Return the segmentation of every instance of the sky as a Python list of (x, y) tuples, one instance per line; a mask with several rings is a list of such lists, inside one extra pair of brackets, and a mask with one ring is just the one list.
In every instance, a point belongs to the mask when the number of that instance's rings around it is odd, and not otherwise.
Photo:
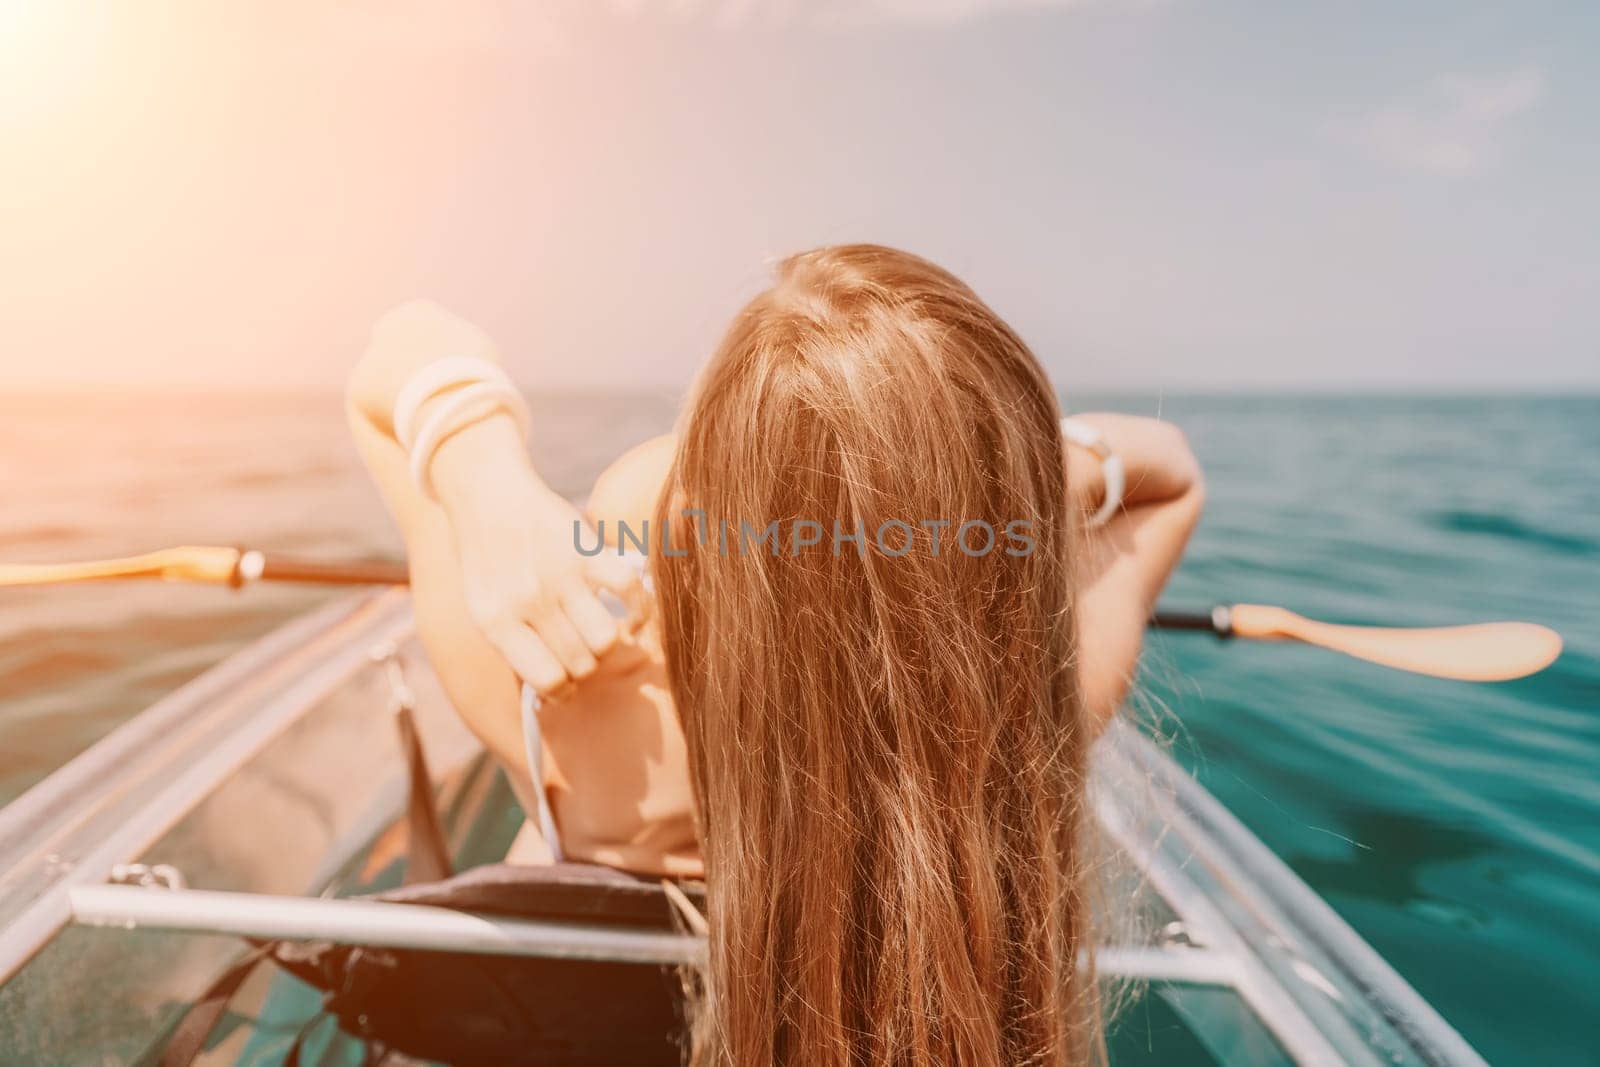
[(486, 326), (527, 388), (682, 387), (778, 257), (823, 243), (872, 240), (917, 251), (957, 272), (1022, 333), (1064, 389), (1597, 390), (1600, 376), (1600, 4), (1456, 2), (1233, 3), (1198, 0), (610, 0), (544, 4), (486, 0), (169, 0), (0, 0), (0, 387), (336, 387), (358, 355), (373, 318), (399, 300), (429, 295)]

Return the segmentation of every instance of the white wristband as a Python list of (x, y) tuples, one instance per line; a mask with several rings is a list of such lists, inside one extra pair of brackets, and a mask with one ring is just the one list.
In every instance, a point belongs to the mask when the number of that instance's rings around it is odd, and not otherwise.
[(514, 384), (502, 368), (488, 359), (469, 356), (456, 356), (441, 359), (423, 366), (408, 379), (396, 397), (392, 421), (395, 437), (409, 453), (416, 438), (418, 414), (423, 405), (440, 393), (458, 386), (479, 382), (499, 382), (514, 390)]
[(514, 387), (502, 381), (480, 381), (466, 386), (443, 397), (419, 430), (409, 450), (410, 469), (413, 480), (423, 494), (431, 499), (437, 498), (431, 480), (430, 468), (433, 455), (447, 438), (465, 427), (501, 411), (509, 412), (517, 422), (524, 439), (530, 430), (531, 416), (524, 399)]
[(1090, 529), (1102, 526), (1112, 518), (1120, 509), (1125, 489), (1125, 468), (1121, 457), (1113, 452), (1098, 429), (1080, 420), (1067, 417), (1060, 421), (1062, 434), (1069, 443), (1092, 451), (1100, 459), (1104, 483), (1104, 497), (1099, 509), (1086, 521)]

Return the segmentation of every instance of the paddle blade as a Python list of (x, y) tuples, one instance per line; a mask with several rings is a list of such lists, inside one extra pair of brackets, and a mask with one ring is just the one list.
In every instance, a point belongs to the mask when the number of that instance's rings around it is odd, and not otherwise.
[(1437, 628), (1389, 628), (1340, 625), (1315, 621), (1275, 606), (1241, 604), (1231, 608), (1232, 634), (1239, 637), (1297, 640), (1397, 669), (1431, 676), (1470, 681), (1502, 681), (1524, 677), (1544, 669), (1557, 658), (1562, 648), (1561, 636), (1547, 627), (1525, 622), (1496, 622)]
[(51, 564), (0, 564), (0, 587), (136, 578), (157, 578), (172, 580), (226, 583), (232, 579), (240, 551), (234, 548), (210, 546), (183, 546), (131, 557), (84, 562)]

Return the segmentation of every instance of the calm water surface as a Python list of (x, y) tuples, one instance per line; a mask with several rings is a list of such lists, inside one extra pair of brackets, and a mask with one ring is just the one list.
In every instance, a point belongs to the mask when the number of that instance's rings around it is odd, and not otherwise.
[[(1210, 478), (1210, 510), (1167, 600), (1177, 606), (1224, 600), (1278, 603), (1325, 619), (1418, 624), (1521, 617), (1554, 625), (1568, 640), (1564, 656), (1541, 677), (1487, 687), (1416, 678), (1309, 649), (1171, 635), (1152, 641), (1141, 699), (1203, 781), (1390, 960), (1491, 1062), (1600, 1064), (1592, 1017), (1600, 1005), (1600, 473), (1600, 398), (1142, 397), (1103, 401), (1140, 414), (1164, 413), (1186, 427)], [(336, 396), (120, 398), (57, 395), (0, 398), (0, 560), (86, 559), (181, 543), (237, 543), (310, 555), (393, 556), (399, 545), (347, 442)], [(127, 584), (0, 592), (0, 801), (18, 794), (113, 726), (218, 659), (326, 596), (316, 591), (263, 588), (246, 591)], [(671, 424), (672, 397), (575, 395), (538, 402), (536, 460), (559, 489), (579, 494), (615, 450)]]

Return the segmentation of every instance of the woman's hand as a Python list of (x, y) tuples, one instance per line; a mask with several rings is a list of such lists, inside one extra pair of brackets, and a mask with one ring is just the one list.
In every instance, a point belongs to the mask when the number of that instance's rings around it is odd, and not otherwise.
[(638, 576), (611, 551), (585, 558), (577, 549), (578, 537), (586, 547), (596, 545), (595, 535), (572, 505), (540, 482), (529, 464), (510, 462), (506, 456), (522, 457), (521, 449), (493, 448), (489, 439), (472, 440), (476, 426), (448, 441), (435, 462), (434, 479), (454, 532), (465, 598), (473, 621), (523, 679), (545, 694), (593, 673), (598, 661), (618, 641), (619, 623), (597, 594), (600, 589), (613, 593), (637, 619), (644, 595)]

